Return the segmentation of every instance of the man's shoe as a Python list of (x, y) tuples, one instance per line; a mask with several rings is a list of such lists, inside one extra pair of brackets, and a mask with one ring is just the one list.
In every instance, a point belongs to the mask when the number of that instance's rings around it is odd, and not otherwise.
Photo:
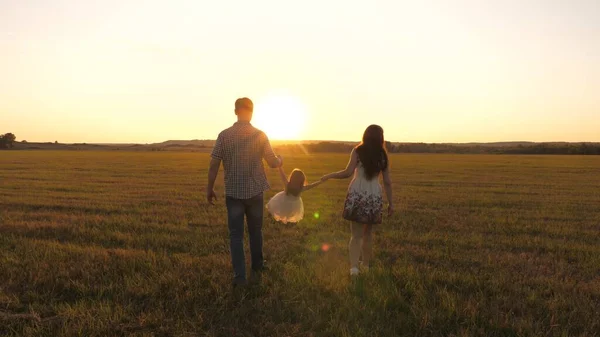
[(248, 286), (247, 285), (248, 283), (246, 279), (236, 278), (235, 278), (232, 283), (233, 288), (242, 287)]
[(251, 275), (250, 273), (249, 283), (252, 284), (259, 284), (262, 278), (262, 272), (252, 270)]
[(263, 262), (262, 266), (261, 266), (257, 268), (253, 268), (251, 269), (255, 272), (261, 272), (268, 271), (269, 269), (268, 265), (267, 267), (266, 261), (263, 261)]

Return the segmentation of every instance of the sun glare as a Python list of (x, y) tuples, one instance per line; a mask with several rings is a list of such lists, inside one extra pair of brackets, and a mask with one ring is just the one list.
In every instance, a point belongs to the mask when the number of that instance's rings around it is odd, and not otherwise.
[(299, 99), (291, 95), (285, 94), (278, 94), (274, 95), (270, 95), (258, 101), (254, 108), (253, 123), (256, 127), (264, 131), (270, 139), (279, 140), (298, 140), (303, 131), (306, 121), (306, 109)]

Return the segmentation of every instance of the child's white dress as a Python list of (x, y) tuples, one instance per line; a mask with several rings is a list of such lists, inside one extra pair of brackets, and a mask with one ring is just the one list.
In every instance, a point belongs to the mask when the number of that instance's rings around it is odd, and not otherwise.
[(284, 191), (282, 191), (273, 196), (267, 204), (266, 207), (269, 212), (273, 216), (275, 220), (285, 223), (291, 222), (292, 223), (296, 223), (303, 219), (304, 211), (303, 202), (300, 196), (289, 195)]

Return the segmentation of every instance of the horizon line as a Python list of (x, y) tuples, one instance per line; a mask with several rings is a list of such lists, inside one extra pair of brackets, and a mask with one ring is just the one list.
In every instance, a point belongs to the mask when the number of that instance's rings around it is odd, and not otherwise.
[[(476, 141), (454, 142), (450, 141), (440, 142), (412, 141), (391, 141), (387, 140), (385, 141), (394, 144), (484, 144), (507, 143), (575, 143), (600, 143), (600, 140), (596, 141), (541, 141), (519, 140), (484, 141)], [(160, 144), (170, 142), (182, 142), (205, 141), (216, 141), (216, 139), (170, 139), (166, 141), (145, 143), (137, 142), (58, 142), (58, 144), (73, 145), (78, 144), (101, 145), (147, 145)], [(314, 143), (323, 142), (352, 143), (359, 143), (361, 140), (320, 140), (316, 139), (298, 140), (288, 140), (270, 139), (271, 142), (282, 143), (291, 143), (314, 142)], [(27, 141), (28, 143), (56, 143), (53, 141)], [(15, 141), (15, 143), (20, 143), (23, 141)]]

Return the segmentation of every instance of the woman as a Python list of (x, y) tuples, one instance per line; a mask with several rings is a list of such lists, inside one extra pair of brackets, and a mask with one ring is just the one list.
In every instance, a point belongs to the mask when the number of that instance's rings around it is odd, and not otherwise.
[(379, 176), (383, 175), (384, 186), (388, 202), (388, 215), (393, 214), (392, 183), (389, 170), (389, 162), (382, 129), (379, 125), (371, 125), (365, 130), (362, 141), (358, 146), (353, 149), (349, 162), (345, 170), (329, 174), (323, 177), (323, 181), (330, 179), (342, 179), (349, 178), (354, 172), (354, 177), (349, 187), (343, 211), (343, 218), (352, 222), (351, 229), (352, 234), (349, 246), (351, 267), (350, 273), (353, 277), (359, 274), (359, 260), (362, 252), (362, 266), (364, 271), (368, 270), (372, 251), (372, 226), (382, 222), (382, 211), (383, 205), (382, 188), (379, 182)]

